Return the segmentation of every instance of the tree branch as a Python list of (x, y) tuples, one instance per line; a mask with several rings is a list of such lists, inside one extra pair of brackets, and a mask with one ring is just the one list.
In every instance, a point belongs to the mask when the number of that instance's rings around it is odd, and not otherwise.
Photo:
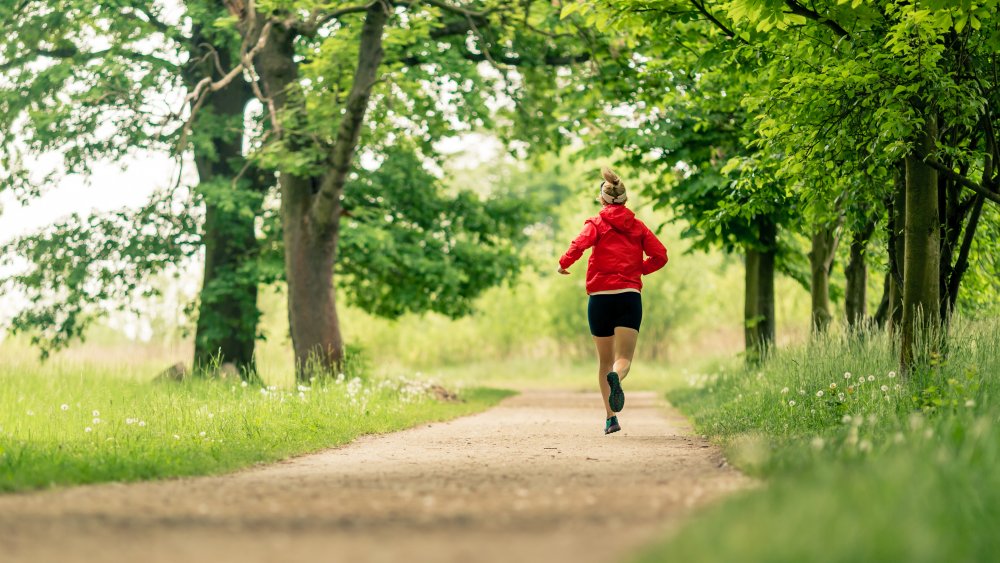
[(690, 0), (691, 4), (713, 24), (729, 37), (736, 39), (745, 44), (749, 44), (750, 43), (738, 35), (719, 20), (706, 9), (704, 0), (700, 3), (696, 0)]
[(997, 204), (1000, 204), (1000, 194), (990, 188), (996, 184), (996, 180), (984, 178), (984, 184), (980, 184), (975, 182), (930, 158), (927, 158), (917, 153), (923, 159), (926, 164), (956, 183), (971, 190), (977, 194)]
[(373, 3), (368, 8), (361, 33), (358, 60), (351, 89), (347, 98), (335, 141), (329, 157), (331, 168), (323, 177), (310, 211), (310, 219), (318, 233), (336, 227), (336, 221), (340, 213), (340, 197), (353, 160), (372, 89), (378, 78), (378, 70), (384, 56), (382, 37), (387, 18), (386, 7), (380, 3)]
[(805, 17), (825, 25), (835, 32), (838, 36), (843, 37), (850, 38), (851, 36), (849, 32), (832, 19), (824, 16), (813, 10), (811, 10), (800, 4), (795, 0), (786, 0), (786, 4), (789, 8), (791, 13)]

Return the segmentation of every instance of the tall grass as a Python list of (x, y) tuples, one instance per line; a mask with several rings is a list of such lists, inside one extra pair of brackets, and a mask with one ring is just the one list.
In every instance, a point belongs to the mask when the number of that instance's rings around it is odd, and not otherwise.
[(647, 553), (645, 560), (714, 561), (991, 561), (1000, 547), (1000, 441), (998, 392), (1000, 388), (1000, 323), (972, 323), (956, 322), (947, 352), (905, 380), (894, 372), (897, 357), (889, 338), (873, 334), (864, 339), (831, 337), (779, 352), (757, 371), (734, 367), (691, 378), (687, 387), (670, 393), (671, 400), (694, 418), (698, 429), (724, 444), (734, 465), (767, 480), (768, 485), (707, 512), (666, 543)]

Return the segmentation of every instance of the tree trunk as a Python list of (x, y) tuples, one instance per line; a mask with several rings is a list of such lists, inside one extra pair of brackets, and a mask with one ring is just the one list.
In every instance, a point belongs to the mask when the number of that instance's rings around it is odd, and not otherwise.
[[(260, 213), (266, 183), (255, 174), (239, 182), (235, 181), (246, 163), (243, 154), (245, 106), (252, 98), (251, 88), (242, 80), (236, 80), (211, 95), (196, 118), (204, 123), (196, 128), (207, 139), (193, 144), (195, 164), (199, 174), (199, 191), (205, 200), (206, 212), (202, 238), (205, 249), (204, 277), (200, 294), (193, 363), (195, 367), (205, 367), (215, 363), (232, 363), (243, 378), (255, 378), (254, 352), (259, 314), (257, 303), (257, 275), (252, 266), (258, 251), (254, 220)], [(214, 73), (214, 64), (203, 63), (188, 69), (186, 79), (191, 87), (203, 76)], [(191, 60), (204, 60), (203, 43), (199, 29), (195, 29)], [(227, 69), (231, 63), (227, 46), (215, 49), (221, 65)], [(200, 148), (204, 142), (211, 142), (211, 151)]]
[(829, 325), (832, 318), (830, 311), (829, 286), (830, 270), (834, 259), (837, 242), (833, 226), (815, 230), (812, 236), (812, 246), (809, 254), (811, 273), (811, 304), (812, 332), (816, 334), (825, 332)]
[(884, 278), (882, 298), (873, 319), (874, 324), (881, 329), (885, 327), (888, 321), (891, 296), (891, 286), (892, 280), (890, 272), (885, 274)]
[(902, 322), (903, 268), (905, 249), (905, 235), (904, 231), (906, 203), (906, 180), (905, 162), (897, 166), (894, 175), (893, 195), (889, 200), (890, 209), (888, 215), (888, 255), (890, 280), (887, 322), (891, 334), (896, 334)]
[(774, 281), (776, 237), (776, 225), (767, 217), (757, 217), (757, 223), (760, 229), (758, 245), (747, 245), (746, 252), (745, 296), (745, 336), (746, 358), (749, 363), (757, 363), (765, 358), (774, 341), (775, 333), (774, 310)]
[(845, 309), (849, 330), (853, 332), (863, 328), (866, 322), (867, 312), (866, 294), (867, 286), (867, 267), (865, 261), (866, 250), (871, 236), (875, 228), (875, 219), (871, 218), (862, 228), (854, 233), (851, 240), (849, 260), (845, 269), (846, 286), (845, 293)]
[[(926, 361), (925, 353), (936, 349), (934, 341), (938, 336), (939, 323), (940, 223), (938, 204), (937, 171), (925, 163), (915, 152), (906, 157), (905, 247), (903, 271), (903, 311), (900, 359), (902, 373), (909, 373), (916, 364)], [(935, 115), (925, 114), (925, 123), (917, 141), (919, 153), (927, 155), (934, 151), (937, 132)]]

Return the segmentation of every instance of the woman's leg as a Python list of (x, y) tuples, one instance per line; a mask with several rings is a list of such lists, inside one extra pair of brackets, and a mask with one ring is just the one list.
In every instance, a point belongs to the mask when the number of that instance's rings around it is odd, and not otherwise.
[(617, 372), (619, 376), (619, 380), (624, 380), (629, 373), (636, 345), (639, 332), (633, 328), (623, 327), (615, 327), (615, 335), (612, 339), (615, 347), (614, 354), (613, 371)]
[(604, 404), (608, 418), (615, 415), (609, 406), (610, 387), (606, 377), (611, 370), (614, 359), (616, 336), (601, 337), (595, 336), (593, 338), (598, 351), (599, 361), (599, 371), (598, 378)]

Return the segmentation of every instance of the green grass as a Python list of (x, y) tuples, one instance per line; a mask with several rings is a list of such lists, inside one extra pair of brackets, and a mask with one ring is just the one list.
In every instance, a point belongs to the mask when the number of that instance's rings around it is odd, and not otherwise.
[(1000, 421), (1000, 325), (954, 327), (948, 353), (908, 380), (891, 376), (896, 357), (886, 337), (874, 336), (862, 343), (837, 336), (778, 353), (757, 371), (732, 368), (690, 378), (688, 387), (667, 393), (672, 402), (694, 418), (697, 429), (723, 445), (732, 463), (765, 481), (765, 485), (703, 512), (665, 542), (647, 551), (640, 561), (909, 561), (994, 561), (1000, 550)]
[(0, 368), (0, 491), (19, 491), (53, 486), (112, 481), (126, 481), (218, 473), (345, 443), (360, 435), (393, 431), (429, 421), (444, 420), (479, 411), (495, 404), (511, 392), (470, 387), (460, 392), (461, 402), (440, 402), (430, 397), (424, 384), (403, 380), (335, 382), (304, 388), (242, 386), (238, 381), (194, 380), (181, 383), (151, 383), (123, 371), (98, 371), (63, 366), (33, 371)]

